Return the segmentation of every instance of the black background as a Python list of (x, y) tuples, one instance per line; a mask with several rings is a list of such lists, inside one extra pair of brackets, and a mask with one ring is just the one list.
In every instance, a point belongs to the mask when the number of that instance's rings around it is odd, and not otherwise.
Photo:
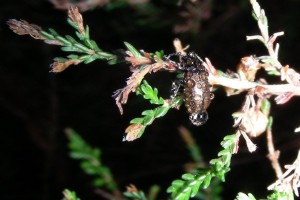
[[(65, 127), (72, 127), (78, 132), (92, 145), (101, 149), (103, 163), (110, 167), (119, 186), (124, 192), (126, 184), (134, 184), (145, 191), (154, 183), (162, 186), (161, 198), (166, 198), (165, 190), (175, 178), (179, 178), (183, 171), (183, 165), (191, 160), (177, 129), (180, 125), (184, 125), (192, 131), (207, 161), (215, 157), (220, 149), (220, 142), (224, 136), (233, 133), (231, 114), (239, 109), (244, 99), (243, 95), (228, 97), (222, 89), (218, 90), (209, 110), (210, 119), (204, 126), (196, 127), (192, 126), (184, 109), (170, 111), (164, 118), (156, 120), (154, 124), (148, 127), (141, 138), (132, 142), (122, 142), (124, 131), (131, 119), (139, 116), (142, 111), (152, 106), (134, 94), (130, 95), (128, 104), (124, 106), (124, 115), (121, 116), (111, 96), (115, 90), (123, 87), (130, 74), (127, 63), (110, 66), (100, 61), (85, 65), (74, 66), (59, 74), (49, 73), (53, 57), (68, 55), (60, 51), (58, 47), (48, 45), (27, 36), (18, 36), (8, 29), (6, 22), (9, 18), (24, 19), (46, 29), (52, 27), (63, 35), (73, 33), (73, 29), (66, 24), (67, 11), (57, 10), (49, 2), (29, 0), (23, 1), (12, 0), (0, 2), (0, 119), (0, 150), (1, 154), (0, 175), (0, 199), (61, 199), (64, 187), (75, 190), (82, 199), (102, 199), (94, 193), (90, 183), (90, 178), (81, 171), (77, 162), (68, 157), (67, 142), (64, 132)], [(174, 34), (173, 29), (179, 13), (183, 8), (177, 7), (167, 1), (152, 1), (163, 12), (158, 15), (151, 16), (151, 23), (144, 25), (137, 24), (135, 20), (140, 19), (147, 21), (147, 17), (139, 15), (130, 7), (109, 11), (99, 8), (83, 13), (84, 22), (90, 26), (91, 37), (97, 42), (99, 46), (107, 51), (124, 48), (123, 41), (129, 42), (137, 48), (152, 52), (163, 49), (167, 54), (173, 52), (172, 41), (176, 36), (202, 57), (208, 57), (217, 68), (223, 70), (229, 69), (234, 70), (240, 58), (247, 55), (255, 54), (259, 56), (266, 54), (263, 45), (256, 41), (246, 42), (246, 36), (258, 33), (257, 25), (251, 15), (251, 7), (247, 1), (212, 1), (211, 15), (209, 19), (201, 21), (201, 28), (196, 32)], [(267, 193), (266, 187), (276, 179), (270, 164), (266, 157), (265, 136), (253, 139), (258, 146), (258, 150), (252, 154), (248, 152), (242, 140), (239, 155), (233, 157), (231, 172), (227, 174), (222, 195), (225, 199), (233, 199), (237, 192), (251, 192), (260, 197), (265, 197)], [(281, 1), (265, 1), (260, 2), (267, 14), (271, 33), (284, 30), (286, 35), (280, 38), (280, 61), (298, 69), (300, 47), (299, 40), (300, 2), (295, 0)], [(300, 123), (297, 102), (299, 98), (295, 97), (285, 105), (276, 105), (272, 99), (272, 114), (274, 118), (273, 126), (275, 145), (281, 152), (281, 163), (291, 163), (295, 158), (299, 143), (299, 137), (292, 132)], [(146, 76), (150, 84), (158, 88), (161, 96), (167, 98), (174, 74), (162, 72)], [(279, 82), (279, 77), (270, 81)]]

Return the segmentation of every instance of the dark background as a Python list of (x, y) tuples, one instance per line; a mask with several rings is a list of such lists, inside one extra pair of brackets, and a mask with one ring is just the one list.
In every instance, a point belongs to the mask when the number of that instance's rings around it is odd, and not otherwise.
[[(124, 106), (124, 115), (120, 116), (112, 95), (114, 91), (124, 86), (126, 79), (130, 75), (128, 63), (109, 66), (99, 60), (87, 65), (74, 66), (59, 74), (49, 73), (53, 57), (68, 55), (60, 51), (58, 47), (48, 45), (27, 36), (18, 36), (8, 29), (6, 22), (9, 18), (22, 19), (41, 26), (45, 29), (52, 27), (63, 35), (75, 33), (66, 22), (66, 11), (56, 9), (47, 1), (28, 0), (24, 1), (11, 0), (0, 2), (0, 43), (1, 47), (0, 74), (0, 148), (1, 155), (0, 174), (0, 199), (37, 199), (48, 200), (61, 199), (64, 187), (75, 190), (82, 199), (101, 199), (102, 197), (95, 195), (90, 184), (90, 178), (81, 171), (77, 161), (71, 160), (68, 155), (67, 142), (64, 132), (65, 127), (73, 127), (86, 141), (102, 150), (102, 162), (110, 167), (119, 186), (124, 192), (126, 184), (134, 184), (145, 191), (154, 183), (162, 186), (161, 198), (166, 198), (165, 190), (175, 178), (179, 178), (183, 171), (183, 165), (191, 160), (177, 129), (180, 125), (184, 125), (192, 131), (207, 161), (215, 157), (220, 149), (220, 142), (224, 136), (233, 133), (231, 114), (239, 109), (244, 99), (244, 94), (227, 98), (223, 90), (217, 90), (209, 111), (210, 119), (204, 126), (198, 127), (192, 126), (184, 109), (170, 111), (164, 118), (156, 120), (154, 124), (148, 127), (141, 138), (132, 142), (122, 142), (124, 131), (131, 119), (139, 116), (142, 111), (152, 106), (134, 94), (130, 96), (128, 104)], [(199, 26), (194, 30), (174, 34), (174, 25), (187, 23), (179, 14), (185, 8), (176, 6), (173, 1), (158, 1), (151, 1), (155, 9), (145, 13), (132, 6), (125, 6), (115, 9), (99, 8), (83, 13), (84, 22), (90, 26), (91, 37), (106, 51), (124, 48), (123, 41), (129, 42), (137, 48), (150, 52), (163, 50), (167, 53), (173, 52), (172, 41), (176, 36), (202, 57), (208, 57), (217, 68), (223, 70), (229, 69), (233, 70), (241, 57), (253, 54), (260, 56), (266, 54), (264, 47), (257, 41), (246, 42), (246, 36), (258, 33), (257, 25), (251, 15), (251, 8), (248, 1), (236, 1), (230, 0), (212, 1), (208, 11), (211, 15), (195, 22)], [(265, 197), (267, 193), (266, 187), (275, 180), (275, 175), (266, 157), (265, 136), (254, 139), (259, 149), (250, 155), (242, 140), (239, 154), (233, 157), (231, 172), (227, 174), (222, 195), (225, 199), (233, 199), (237, 192), (252, 192), (258, 197)], [(265, 1), (260, 1), (269, 19), (270, 33), (285, 30), (285, 36), (280, 38), (280, 62), (289, 64), (297, 70), (299, 61), (300, 2), (296, 0), (280, 1)], [(274, 119), (274, 138), (276, 147), (281, 151), (281, 163), (291, 163), (295, 158), (299, 143), (299, 137), (292, 131), (300, 124), (299, 109), (297, 105), (299, 98), (295, 97), (285, 105), (277, 105), (272, 101), (272, 115)], [(167, 98), (174, 75), (163, 72), (146, 76), (150, 84), (158, 88), (161, 96)], [(279, 81), (279, 77), (272, 80)]]

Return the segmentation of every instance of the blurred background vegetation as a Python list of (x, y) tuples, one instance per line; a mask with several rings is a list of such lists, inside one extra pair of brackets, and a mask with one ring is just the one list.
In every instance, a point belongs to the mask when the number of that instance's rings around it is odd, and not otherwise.
[[(142, 138), (132, 142), (122, 142), (124, 131), (131, 119), (139, 116), (146, 106), (142, 98), (131, 95), (121, 117), (111, 95), (115, 90), (124, 86), (126, 79), (130, 74), (127, 64), (109, 66), (102, 62), (94, 62), (90, 64), (71, 67), (59, 74), (50, 74), (50, 65), (54, 57), (66, 55), (56, 47), (44, 44), (29, 37), (19, 37), (7, 28), (6, 21), (11, 18), (23, 19), (47, 29), (52, 27), (62, 34), (73, 34), (73, 29), (66, 24), (67, 11), (57, 9), (48, 1), (27, 0), (23, 1), (12, 0), (0, 2), (0, 41), (1, 47), (0, 76), (0, 111), (1, 115), (0, 142), (1, 161), (0, 168), (0, 199), (41, 199), (46, 200), (61, 199), (64, 187), (75, 190), (82, 199), (102, 199), (92, 190), (91, 179), (80, 168), (77, 162), (69, 157), (65, 127), (72, 127), (90, 144), (101, 149), (103, 163), (110, 168), (119, 187), (124, 191), (127, 184), (134, 184), (141, 189), (146, 190), (155, 183), (162, 186), (161, 198), (166, 198), (164, 191), (172, 181), (182, 175), (184, 163), (192, 161), (177, 128), (182, 124), (192, 131), (201, 149), (206, 162), (215, 157), (220, 148), (219, 144), (224, 136), (232, 133), (232, 113), (238, 110), (243, 100), (243, 96), (226, 97), (222, 90), (215, 91), (215, 97), (209, 110), (210, 119), (204, 126), (196, 127), (191, 124), (184, 108), (170, 111), (164, 118), (156, 120), (154, 124), (148, 127)], [(143, 4), (128, 4), (121, 1), (113, 1), (105, 6), (92, 9), (83, 13), (84, 22), (90, 26), (91, 37), (106, 51), (124, 48), (123, 41), (128, 41), (137, 48), (150, 52), (164, 50), (166, 54), (174, 52), (172, 41), (176, 36), (202, 57), (208, 57), (217, 68), (234, 70), (241, 57), (253, 54), (262, 55), (266, 53), (264, 47), (258, 42), (246, 42), (246, 35), (256, 34), (259, 30), (251, 15), (251, 7), (247, 0), (227, 1), (199, 0), (195, 5), (188, 1), (183, 1), (180, 7), (175, 0), (153, 0)], [(227, 174), (222, 196), (226, 199), (233, 199), (238, 191), (251, 192), (258, 197), (266, 197), (266, 186), (276, 178), (266, 157), (265, 140), (264, 135), (254, 140), (259, 149), (251, 155), (242, 144), (238, 155), (233, 157), (231, 172)], [(285, 36), (280, 38), (280, 61), (298, 69), (300, 47), (299, 39), (300, 31), (300, 1), (295, 0), (279, 1), (258, 1), (265, 10), (269, 20), (270, 32), (285, 31)], [(281, 152), (281, 163), (293, 162), (300, 144), (300, 136), (293, 134), (293, 130), (300, 124), (298, 97), (283, 105), (274, 105), (271, 114), (274, 118), (273, 132), (276, 146)], [(161, 96), (168, 98), (171, 84), (176, 75), (162, 72), (146, 77), (150, 84), (158, 88)], [(275, 82), (279, 80), (268, 80)]]

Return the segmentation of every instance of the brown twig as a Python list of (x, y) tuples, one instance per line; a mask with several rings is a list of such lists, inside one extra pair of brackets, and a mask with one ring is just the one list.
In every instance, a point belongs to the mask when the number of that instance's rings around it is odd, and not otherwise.
[(46, 43), (49, 44), (58, 45), (62, 45), (60, 41), (56, 40), (49, 40), (42, 35), (41, 32), (43, 31), (41, 27), (37, 25), (28, 23), (28, 22), (24, 20), (19, 20), (11, 19), (7, 21), (7, 23), (10, 29), (15, 33), (19, 35), (29, 35), (33, 38), (35, 39), (42, 40)]
[(134, 71), (132, 75), (130, 76), (126, 82), (126, 86), (125, 87), (118, 90), (113, 94), (114, 99), (115, 97), (116, 104), (118, 107), (121, 114), (123, 114), (123, 111), (122, 104), (126, 104), (128, 99), (128, 97), (131, 92), (135, 92), (137, 88), (140, 84), (144, 78), (146, 74), (153, 72), (155, 72), (158, 70), (162, 69), (163, 67), (162, 63), (153, 63), (155, 64), (150, 64), (145, 66), (143, 69)]
[(279, 177), (277, 181), (272, 184), (267, 188), (270, 190), (274, 190), (275, 188), (280, 191), (288, 193), (289, 191), (293, 190), (296, 196), (299, 196), (298, 188), (300, 187), (300, 151), (299, 149), (297, 157), (293, 164), (289, 165), (285, 165), (285, 167), (287, 170)]
[[(280, 152), (277, 150), (275, 150), (272, 133), (271, 125), (269, 125), (266, 132), (267, 144), (269, 154), (267, 156), (270, 161), (273, 168), (275, 172), (277, 178), (279, 178), (281, 177), (283, 173), (282, 172), (281, 165), (280, 167), (279, 160), (278, 162)], [(268, 120), (272, 120), (271, 118)]]
[[(283, 84), (265, 84), (258, 82), (250, 81), (246, 80), (242, 80), (239, 78), (233, 78), (223, 73), (218, 73), (216, 69), (212, 66), (211, 62), (206, 58), (206, 64), (205, 64), (207, 68), (210, 72), (209, 79), (210, 84), (214, 85), (218, 85), (241, 91), (247, 91), (253, 89), (257, 95), (259, 93), (263, 95), (269, 94), (278, 96), (287, 94), (288, 93), (292, 93), (294, 97), (295, 96), (300, 96), (300, 86), (291, 83)], [(293, 77), (300, 76), (295, 70), (291, 71), (291, 72)], [(280, 103), (279, 101), (276, 103)]]

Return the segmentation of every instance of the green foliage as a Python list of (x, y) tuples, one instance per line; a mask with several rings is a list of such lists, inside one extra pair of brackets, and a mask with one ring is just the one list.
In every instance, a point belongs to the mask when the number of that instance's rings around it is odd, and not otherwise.
[[(137, 59), (144, 58), (144, 57), (139, 50), (134, 47), (134, 46), (127, 42), (124, 42), (124, 46), (125, 45), (127, 50), (133, 55), (131, 56)], [(150, 54), (152, 58), (153, 57), (155, 61), (158, 61), (162, 59), (164, 55), (164, 51), (162, 50), (158, 51), (155, 51), (154, 55), (153, 53), (149, 53), (149, 56)]]
[(135, 118), (130, 121), (130, 124), (141, 124), (142, 127), (140, 129), (137, 137), (141, 137), (144, 131), (147, 126), (152, 124), (155, 119), (158, 118), (162, 117), (168, 112), (170, 108), (175, 107), (177, 107), (182, 104), (182, 98), (178, 97), (175, 98), (170, 101), (165, 101), (162, 97), (158, 97), (158, 92), (157, 88), (152, 88), (147, 81), (144, 80), (137, 91), (137, 95), (142, 95), (145, 99), (149, 100), (150, 103), (160, 105), (160, 106), (154, 109), (146, 110), (141, 113), (142, 117), (139, 118)]
[[(107, 60), (109, 64), (115, 64), (116, 62), (116, 56), (112, 54), (105, 52), (100, 49), (95, 41), (90, 39), (88, 26), (85, 28), (87, 28), (85, 34), (76, 31), (76, 35), (79, 40), (79, 41), (69, 35), (67, 35), (64, 37), (60, 35), (53, 29), (49, 29), (49, 32), (43, 31), (40, 32), (42, 36), (43, 36), (49, 41), (58, 41), (62, 44), (61, 50), (67, 52), (74, 52), (79, 54), (71, 54), (66, 57), (69, 59), (76, 59), (81, 60), (86, 64), (90, 63), (98, 59), (103, 60)], [(70, 25), (78, 30), (78, 26), (75, 23), (68, 19), (68, 21)], [(55, 60), (61, 59), (62, 61), (62, 58), (56, 58)]]
[(137, 94), (141, 94), (145, 100), (146, 99), (149, 100), (151, 104), (157, 104), (159, 105), (164, 104), (164, 99), (162, 97), (158, 97), (158, 92), (157, 88), (152, 88), (146, 80), (144, 80), (137, 91)]
[(187, 173), (182, 175), (181, 180), (177, 180), (173, 181), (171, 186), (166, 191), (171, 194), (172, 199), (183, 200), (188, 199), (195, 196), (200, 188), (206, 189), (210, 185), (212, 178), (216, 177), (220, 179), (221, 181), (225, 181), (225, 174), (230, 170), (229, 166), (236, 141), (236, 136), (234, 133), (233, 135), (229, 135), (225, 137), (221, 143), (223, 150), (218, 153), (218, 158), (214, 159), (210, 161), (211, 166), (208, 168), (201, 169), (194, 173)]
[(114, 180), (113, 179), (110, 169), (102, 164), (100, 158), (101, 153), (100, 149), (96, 148), (92, 148), (89, 144), (85, 142), (81, 136), (73, 130), (71, 129), (66, 129), (66, 133), (68, 137), (69, 141), (69, 146), (71, 159), (72, 158), (80, 161), (80, 165), (84, 172), (94, 177), (93, 184), (96, 187), (104, 187), (110, 190), (111, 191), (115, 191), (117, 190), (117, 186)]
[(160, 187), (156, 185), (154, 185), (151, 187), (147, 196), (145, 194), (143, 191), (139, 190), (133, 185), (129, 185), (128, 187), (127, 185), (127, 191), (125, 192), (123, 192), (124, 197), (126, 197), (130, 199), (139, 200), (155, 200), (160, 189)]
[(239, 193), (238, 194), (236, 198), (236, 200), (256, 200), (256, 198), (250, 193), (246, 194), (241, 192)]
[(262, 103), (261, 108), (260, 108), (263, 114), (264, 113), (267, 117), (269, 115), (271, 107), (271, 104), (269, 100), (265, 99), (264, 99)]
[(147, 200), (147, 199), (143, 191), (135, 191), (133, 192), (124, 192), (123, 195), (128, 198), (130, 199), (137, 200)]
[(150, 110), (146, 110), (142, 112), (143, 117), (131, 119), (130, 124), (140, 124), (143, 126), (139, 132), (137, 137), (141, 137), (146, 127), (146, 126), (151, 125), (156, 118), (163, 117), (169, 110), (175, 104), (177, 104), (182, 100), (177, 98), (170, 104), (166, 103), (154, 109)]
[[(186, 147), (189, 151), (190, 155), (194, 162), (194, 169), (193, 168), (188, 171), (191, 171), (197, 169), (197, 168), (202, 167), (206, 167), (206, 163), (203, 158), (200, 148), (195, 141), (192, 134), (186, 128), (182, 127), (179, 129), (182, 137), (186, 144)], [(196, 195), (194, 197), (199, 200), (213, 199), (214, 200), (221, 200), (221, 192), (223, 188), (222, 189), (221, 181), (218, 179), (212, 179), (211, 183), (207, 189), (200, 188)]]
[(261, 31), (263, 37), (269, 36), (268, 35), (268, 21), (264, 11), (256, 1), (253, 1), (252, 4), (253, 9), (252, 14), (255, 19), (258, 23), (259, 28)]
[(160, 187), (156, 185), (151, 186), (151, 187), (147, 196), (145, 194), (143, 191), (137, 189), (134, 185), (131, 185), (127, 187), (127, 191), (122, 193), (124, 196), (130, 199), (139, 200), (155, 200), (160, 189)]
[(288, 192), (279, 192), (279, 191), (275, 189), (272, 194), (271, 194), (266, 198), (269, 200), (294, 200), (293, 190), (292, 192), (292, 190)]
[(125, 45), (128, 51), (130, 51), (132, 53), (133, 57), (138, 58), (142, 58), (143, 57), (139, 51), (140, 50), (137, 50), (134, 46), (127, 42), (124, 42)]
[[(117, 61), (117, 56), (113, 54), (103, 51), (90, 36), (89, 26), (83, 26), (83, 22), (79, 12), (71, 9), (69, 16), (68, 23), (76, 30), (75, 37), (68, 35), (62, 36), (53, 29), (48, 29), (48, 31), (43, 31), (35, 26), (23, 21), (10, 21), (12, 29), (20, 34), (29, 34), (36, 39), (45, 40), (46, 43), (60, 45), (62, 51), (70, 53), (66, 58), (54, 58), (61, 66), (62, 70), (72, 64), (78, 64), (82, 62), (86, 64), (90, 63), (96, 60), (105, 60), (110, 64), (115, 64)], [(204, 198), (202, 191), (210, 186), (213, 190), (214, 198), (216, 200), (221, 189), (220, 185), (220, 181), (225, 181), (225, 175), (230, 169), (231, 158), (236, 144), (236, 135), (230, 135), (225, 137), (221, 144), (223, 148), (218, 154), (217, 158), (210, 161), (210, 166), (205, 168), (198, 169), (193, 173), (186, 173), (182, 175), (180, 179), (173, 181), (167, 192), (171, 194), (172, 199), (184, 200), (193, 197)], [(97, 148), (93, 148), (88, 144), (73, 130), (66, 129), (69, 139), (70, 157), (80, 161), (80, 165), (84, 172), (94, 177), (93, 183), (95, 187), (104, 187), (113, 192), (118, 190), (109, 168), (105, 166), (101, 163), (101, 151)], [(170, 100), (166, 100), (158, 96), (158, 89), (150, 86), (148, 82), (144, 80), (141, 85), (139, 81), (136, 86), (140, 84), (136, 91), (152, 104), (159, 106), (155, 108), (143, 111), (140, 118), (134, 118), (129, 122), (133, 125), (140, 125), (129, 127), (138, 131), (137, 137), (141, 137), (146, 127), (152, 124), (155, 119), (163, 116), (168, 112), (170, 108), (179, 107), (182, 103), (182, 97), (177, 97)], [(269, 52), (270, 56), (266, 56), (260, 60), (264, 63), (277, 64), (278, 48), (273, 49), (273, 41), (283, 33), (277, 33), (276, 37), (269, 37), (268, 26), (268, 21), (263, 10), (255, 0), (252, 0), (253, 10), (253, 15), (257, 21), (261, 34), (256, 36), (248, 37), (248, 39), (257, 39), (264, 43)], [(150, 55), (138, 50), (132, 45), (127, 42), (123, 42), (127, 49), (135, 59), (139, 59), (148, 58), (150, 62), (154, 61), (160, 62), (165, 52), (161, 51)], [(128, 191), (124, 193), (125, 197), (138, 200), (155, 199), (157, 192), (157, 188), (154, 188), (147, 199), (143, 191), (135, 190)], [(279, 192), (275, 190), (267, 199), (271, 200), (284, 199), (289, 200), (294, 198), (292, 192), (288, 193)], [(187, 146), (195, 162), (201, 162), (202, 158), (198, 147), (195, 143)], [(73, 191), (64, 190), (64, 200), (80, 200)], [(251, 194), (238, 193), (236, 200), (256, 200), (256, 198)], [(261, 111), (265, 114), (270, 112), (270, 104), (266, 99), (261, 106)], [(275, 68), (268, 71), (269, 74), (276, 75), (280, 75), (278, 70)], [(217, 73), (222, 76), (230, 78), (230, 76), (218, 70)], [(269, 117), (268, 128), (272, 126), (272, 117)], [(137, 70), (142, 70), (146, 64), (142, 63)], [(124, 5), (120, 0), (119, 4), (115, 4), (116, 7)], [(137, 80), (142, 80), (144, 76), (140, 75)], [(129, 91), (134, 91), (137, 87), (132, 87)], [(182, 78), (183, 72), (177, 75)], [(148, 12), (151, 9), (143, 9)]]
[(156, 57), (160, 58), (161, 59), (162, 59), (164, 55), (164, 51), (162, 50), (158, 51), (155, 52)]
[(189, 151), (191, 157), (196, 164), (200, 165), (204, 163), (203, 159), (199, 146), (195, 143), (190, 143), (186, 145), (186, 146)]
[[(294, 198), (292, 190), (290, 193), (282, 192), (280, 192), (276, 190), (274, 190), (272, 194), (268, 195), (267, 199), (270, 200), (293, 200)], [(256, 200), (256, 198), (250, 193), (246, 194), (241, 192), (240, 191), (235, 199), (236, 200)]]
[(79, 200), (81, 199), (77, 197), (76, 193), (67, 189), (66, 188), (63, 192), (64, 197), (63, 200)]
[(156, 185), (154, 185), (150, 187), (147, 197), (148, 200), (153, 200), (157, 199), (157, 196), (160, 190), (160, 186)]
[(203, 189), (199, 190), (197, 194), (195, 195), (195, 199), (200, 200), (205, 200), (209, 199), (216, 200), (222, 200), (221, 193), (223, 189), (222, 184), (221, 186), (221, 181), (218, 179), (212, 179), (212, 180), (209, 187), (207, 189)]

